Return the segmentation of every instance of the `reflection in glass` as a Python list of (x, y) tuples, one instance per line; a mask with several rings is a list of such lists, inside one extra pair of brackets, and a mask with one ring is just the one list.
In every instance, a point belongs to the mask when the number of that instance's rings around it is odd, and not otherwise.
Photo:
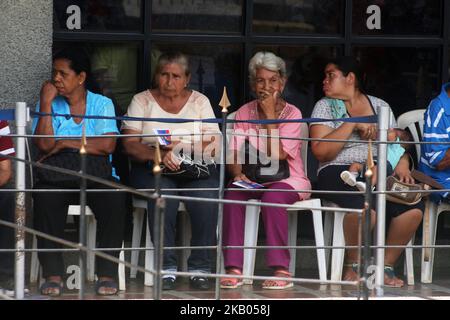
[(438, 94), (440, 90), (440, 85), (439, 66), (440, 56), (438, 48), (400, 48), (378, 47), (357, 47), (353, 49), (355, 55), (361, 62), (363, 69), (366, 73), (366, 81), (365, 85), (367, 94), (374, 95), (388, 102), (392, 109), (396, 117), (405, 112), (415, 109), (426, 108), (432, 98)]
[[(442, 0), (423, 0), (419, 1), (401, 0), (378, 1), (368, 0), (358, 0), (353, 2), (353, 33), (361, 35), (377, 35), (381, 34), (386, 35), (440, 35), (442, 22)], [(381, 29), (370, 30), (367, 26), (367, 20), (372, 14), (366, 13), (368, 7), (375, 4), (381, 9)]]
[[(242, 94), (241, 66), (242, 64), (242, 49), (240, 45), (226, 44), (183, 44), (155, 43), (152, 49), (152, 65), (153, 69), (161, 52), (170, 51), (180, 51), (188, 56), (190, 61), (191, 77), (189, 87), (204, 94), (209, 98), (214, 111), (217, 117), (221, 115), (221, 109), (217, 106), (222, 96), (224, 85), (226, 88), (231, 105), (229, 112), (234, 112), (239, 105)], [(216, 49), (220, 46), (220, 50)]]
[(172, 31), (194, 33), (203, 33), (220, 32), (237, 33), (241, 32), (242, 26), (242, 14), (243, 0), (179, 0), (175, 1), (155, 0), (152, 3), (152, 30), (165, 32)]
[(344, 16), (344, 0), (315, 0), (293, 1), (254, 0), (253, 31), (263, 33), (289, 33), (308, 34), (312, 33), (327, 34), (336, 34), (341, 33), (341, 27)]
[(323, 96), (322, 85), (324, 67), (328, 61), (336, 56), (337, 47), (315, 46), (273, 46), (265, 45), (255, 47), (254, 52), (261, 51), (271, 51), (285, 60), (288, 74), (288, 80), (283, 94), (287, 102), (293, 104), (300, 109), (304, 118), (310, 117), (313, 108), (316, 102)]
[(73, 30), (67, 27), (67, 22), (72, 20), (73, 11), (67, 13), (67, 9), (74, 4), (79, 7), (80, 11), (81, 25), (81, 29), (74, 29), (74, 31), (108, 31), (112, 30), (117, 31), (142, 31), (142, 25), (141, 0), (104, 0), (100, 1), (94, 0), (53, 0), (54, 8), (54, 30)]
[(56, 43), (54, 46), (54, 52), (65, 46), (80, 46), (84, 47), (89, 55), (91, 62), (92, 79), (94, 80), (94, 90), (112, 99), (116, 109), (116, 114), (120, 115), (124, 114), (133, 96), (137, 90), (137, 81), (138, 51), (141, 47), (133, 43), (109, 44), (101, 45), (89, 43)]

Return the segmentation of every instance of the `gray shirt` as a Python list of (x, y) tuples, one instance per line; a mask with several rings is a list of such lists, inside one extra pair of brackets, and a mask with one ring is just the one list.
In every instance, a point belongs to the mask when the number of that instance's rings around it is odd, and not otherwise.
[[(355, 162), (361, 163), (365, 163), (367, 159), (368, 149), (368, 144), (364, 143), (348, 142), (333, 160), (325, 162), (320, 162), (319, 165), (318, 172), (327, 166), (332, 165), (349, 165)], [(327, 99), (323, 98), (317, 102), (312, 113), (312, 118), (334, 119), (331, 110), (331, 106)], [(390, 121), (389, 128), (393, 128), (397, 127), (395, 117), (390, 107), (384, 100), (368, 95), (368, 96), (376, 114), (380, 106), (389, 107), (390, 113)], [(335, 129), (341, 126), (344, 122), (341, 121), (337, 122), (328, 122), (312, 123), (311, 126), (316, 125), (324, 125), (329, 127)], [(349, 140), (362, 140), (357, 132), (353, 132), (349, 138)], [(373, 156), (376, 157), (377, 153), (377, 145), (373, 145), (372, 148)], [(348, 113), (345, 117), (349, 117)]]

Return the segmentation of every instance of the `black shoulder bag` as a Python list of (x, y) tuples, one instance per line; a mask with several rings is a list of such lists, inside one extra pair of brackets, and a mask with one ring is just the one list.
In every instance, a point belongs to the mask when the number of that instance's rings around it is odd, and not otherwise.
[[(250, 144), (248, 140), (245, 140), (244, 148), (245, 156), (244, 164), (242, 164), (242, 171), (246, 176), (249, 179), (254, 182), (261, 183), (275, 182), (280, 181), (289, 177), (290, 173), (289, 165), (287, 160), (278, 160), (278, 168), (276, 172), (271, 172), (271, 160), (266, 164), (261, 164), (261, 159), (268, 159), (267, 155), (261, 152), (260, 151), (258, 155), (258, 150)], [(249, 162), (255, 162), (256, 159), (256, 163), (253, 164)]]
[[(80, 184), (80, 178), (74, 175), (66, 174), (43, 168), (39, 168), (35, 169), (37, 182), (44, 184), (64, 188), (79, 188)], [(48, 157), (42, 161), (43, 164), (75, 171), (79, 172), (81, 169), (81, 160), (78, 149), (70, 148), (66, 148), (55, 154)], [(86, 155), (86, 173), (97, 177), (109, 180), (112, 175), (112, 166), (109, 160), (109, 156)], [(87, 181), (88, 187), (96, 182)]]
[(203, 160), (194, 160), (192, 156), (184, 154), (181, 151), (177, 156), (180, 163), (180, 170), (172, 171), (167, 168), (163, 166), (162, 174), (168, 177), (172, 177), (178, 180), (185, 180), (206, 179), (211, 176), (211, 170), (214, 170), (216, 166), (215, 162), (212, 159), (209, 164)]

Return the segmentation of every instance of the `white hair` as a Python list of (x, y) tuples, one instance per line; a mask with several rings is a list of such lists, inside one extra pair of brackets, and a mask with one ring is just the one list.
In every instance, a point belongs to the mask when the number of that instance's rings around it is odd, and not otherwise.
[(277, 56), (271, 52), (265, 52), (261, 51), (256, 53), (249, 62), (249, 76), (250, 84), (253, 85), (255, 81), (257, 69), (263, 68), (274, 72), (278, 72), (282, 78), (286, 78), (286, 64), (283, 59)]

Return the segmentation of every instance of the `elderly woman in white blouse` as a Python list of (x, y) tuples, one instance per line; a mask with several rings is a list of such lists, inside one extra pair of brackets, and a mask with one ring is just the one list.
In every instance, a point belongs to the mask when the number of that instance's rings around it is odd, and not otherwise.
[[(160, 56), (155, 71), (155, 88), (136, 94), (128, 108), (127, 115), (131, 117), (187, 119), (198, 119), (215, 118), (210, 102), (206, 96), (194, 90), (188, 88), (190, 73), (188, 59), (183, 53), (165, 53)], [(122, 128), (123, 134), (155, 134), (155, 130), (160, 129), (173, 135), (166, 141), (160, 141), (162, 161), (167, 173), (180, 171), (180, 159), (178, 150), (182, 148), (185, 155), (189, 149), (201, 154), (220, 132), (217, 124), (209, 124), (200, 122), (170, 123), (139, 121), (124, 121)], [(131, 184), (137, 188), (153, 188), (155, 180), (152, 171), (152, 164), (155, 152), (154, 148), (157, 138), (153, 137), (126, 137), (124, 141), (124, 149), (133, 162), (130, 177)], [(210, 202), (199, 202), (183, 201), (190, 216), (192, 229), (191, 246), (208, 246), (215, 245), (216, 240), (215, 236), (217, 221), (217, 204)], [(209, 165), (210, 176), (202, 179), (181, 179), (168, 175), (161, 175), (161, 189), (218, 188), (218, 174), (214, 165)], [(165, 213), (164, 246), (169, 248), (175, 246), (176, 219), (179, 205), (179, 200), (170, 200), (166, 202)], [(211, 273), (211, 255), (214, 251), (203, 249), (193, 249), (188, 260), (188, 271), (199, 273)], [(163, 270), (170, 273), (163, 276), (163, 290), (175, 289), (176, 281), (176, 276), (170, 272), (177, 272), (177, 262), (176, 251), (164, 249)], [(218, 195), (217, 191), (162, 191), (163, 194), (177, 195), (217, 199)], [(190, 277), (190, 288), (204, 290), (210, 287), (208, 277)], [(155, 201), (149, 201), (148, 208), (150, 226), (153, 227)]]

